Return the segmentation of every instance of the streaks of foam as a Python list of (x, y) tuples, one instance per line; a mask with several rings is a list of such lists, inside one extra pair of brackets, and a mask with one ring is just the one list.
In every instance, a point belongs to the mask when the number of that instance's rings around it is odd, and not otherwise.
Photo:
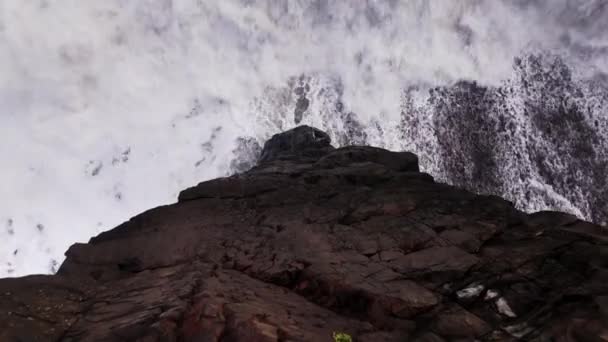
[[(274, 133), (294, 126), (297, 120), (327, 130), (337, 144), (366, 143), (396, 149), (413, 149), (420, 153), (433, 153), (442, 142), (436, 134), (439, 123), (428, 107), (428, 88), (448, 87), (459, 79), (476, 80), (480, 88), (501, 87), (504, 80), (513, 78), (512, 59), (531, 48), (553, 51), (575, 68), (578, 77), (605, 85), (608, 66), (606, 24), (607, 7), (600, 1), (532, 0), (476, 1), (351, 1), (299, 0), (279, 3), (273, 0), (166, 0), (85, 2), (73, 0), (59, 2), (7, 0), (0, 2), (0, 131), (0, 157), (5, 161), (0, 189), (0, 219), (15, 221), (10, 231), (0, 231), (0, 275), (6, 275), (8, 262), (15, 275), (52, 271), (70, 242), (85, 241), (102, 228), (108, 228), (147, 208), (173, 201), (178, 191), (186, 186), (250, 166), (261, 142)], [(515, 199), (523, 199), (522, 208), (559, 207), (540, 195), (528, 200), (518, 191), (530, 183), (502, 171), (515, 164), (511, 161), (497, 168), (497, 173), (510, 181), (499, 189)], [(505, 116), (513, 123), (520, 119), (527, 97), (507, 95)], [(584, 94), (600, 100), (585, 102), (595, 114), (606, 110), (605, 88), (590, 85)], [(577, 202), (589, 182), (569, 196), (558, 183), (551, 188), (587, 216), (594, 211)], [(525, 119), (514, 130), (516, 146), (524, 146), (535, 127)], [(432, 154), (420, 155), (425, 168), (436, 172), (443, 163)], [(607, 122), (599, 118), (594, 132), (607, 131)], [(494, 152), (503, 157), (513, 154), (501, 144)], [(115, 162), (129, 146), (128, 162)], [(554, 168), (568, 164), (558, 158)], [(535, 177), (543, 187), (545, 177)], [(43, 233), (34, 228), (42, 222)]]

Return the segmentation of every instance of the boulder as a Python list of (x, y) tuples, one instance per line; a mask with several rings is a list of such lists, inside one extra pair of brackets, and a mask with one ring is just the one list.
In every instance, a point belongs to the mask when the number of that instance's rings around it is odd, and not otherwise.
[(259, 161), (259, 163), (269, 162), (274, 160), (297, 159), (305, 160), (310, 159), (317, 159), (333, 149), (329, 135), (322, 131), (306, 125), (302, 125), (283, 133), (274, 135), (264, 145)]

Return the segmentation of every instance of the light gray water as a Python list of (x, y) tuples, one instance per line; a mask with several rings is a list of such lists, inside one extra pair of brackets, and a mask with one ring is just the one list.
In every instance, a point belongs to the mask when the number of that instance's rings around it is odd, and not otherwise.
[(259, 145), (273, 134), (302, 122), (329, 131), (336, 145), (363, 143), (419, 153), (423, 169), (441, 180), (477, 191), (505, 196), (525, 210), (560, 209), (600, 223), (608, 219), (606, 176), (608, 172), (608, 1), (556, 0), (367, 1), (181, 0), (5, 0), (0, 2), (0, 153), (3, 164), (0, 191), (0, 277), (52, 272), (62, 260), (64, 250), (73, 242), (82, 241), (150, 207), (173, 202), (179, 190), (203, 180), (245, 169), (259, 153)]

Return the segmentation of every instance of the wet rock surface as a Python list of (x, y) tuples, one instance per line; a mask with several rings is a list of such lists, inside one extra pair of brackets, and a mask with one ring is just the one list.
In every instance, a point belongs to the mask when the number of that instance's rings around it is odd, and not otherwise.
[(114, 229), (91, 239), (89, 243), (72, 245), (57, 275), (0, 280), (0, 341), (332, 341), (332, 332), (346, 332), (356, 341), (608, 341), (608, 235), (599, 227), (561, 213), (545, 212), (529, 215), (517, 211), (511, 203), (497, 197), (478, 195), (433, 181), (431, 176), (419, 172), (416, 155), (360, 146), (333, 149), (326, 133), (304, 126), (271, 138), (264, 147), (260, 163), (248, 172), (202, 183), (181, 193), (178, 203), (149, 210)]

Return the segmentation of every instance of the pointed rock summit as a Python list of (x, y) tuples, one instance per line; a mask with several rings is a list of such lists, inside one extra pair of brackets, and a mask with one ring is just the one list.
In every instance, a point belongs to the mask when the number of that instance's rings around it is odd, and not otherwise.
[(260, 159), (260, 163), (276, 160), (285, 159), (302, 159), (307, 158), (314, 159), (324, 155), (333, 150), (330, 137), (324, 132), (310, 126), (302, 125), (280, 134), (275, 135), (265, 143), (262, 152)]
[(82, 244), (71, 245), (57, 274), (0, 280), (0, 341), (334, 341), (334, 333), (348, 334), (354, 341), (605, 341), (608, 337), (608, 236), (600, 227), (565, 214), (552, 212), (522, 214), (509, 202), (494, 196), (481, 196), (434, 181), (430, 175), (420, 172), (416, 155), (363, 146), (333, 148), (328, 134), (312, 127), (302, 126), (274, 136), (266, 143), (258, 165), (244, 173), (203, 182), (182, 192), (177, 203), (152, 209)]

